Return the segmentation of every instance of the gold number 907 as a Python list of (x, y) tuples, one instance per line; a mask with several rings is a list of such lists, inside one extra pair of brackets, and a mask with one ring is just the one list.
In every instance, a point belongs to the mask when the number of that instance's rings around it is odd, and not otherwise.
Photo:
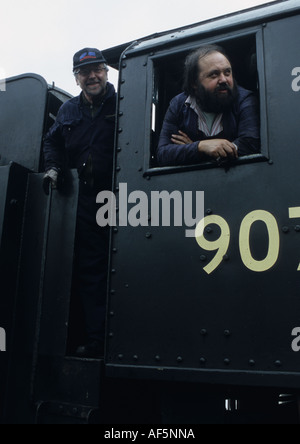
[[(278, 224), (274, 216), (269, 212), (262, 210), (257, 210), (248, 214), (243, 220), (241, 224), (239, 236), (239, 245), (242, 262), (248, 269), (254, 272), (264, 272), (270, 270), (278, 261), (280, 249), (280, 237)], [(217, 215), (211, 215), (204, 218), (197, 226), (195, 235), (198, 245), (203, 249), (207, 251), (218, 251), (213, 259), (204, 269), (207, 274), (211, 274), (219, 267), (228, 251), (230, 243), (230, 228), (225, 219)], [(269, 243), (267, 255), (263, 260), (256, 260), (253, 256), (250, 243), (250, 235), (252, 227), (256, 222), (263, 222), (266, 226), (268, 231)], [(209, 241), (204, 234), (209, 225), (218, 225), (221, 231), (220, 237), (214, 241)], [(289, 218), (300, 218), (300, 206), (293, 208), (289, 208)], [(300, 264), (297, 270), (300, 271)]]

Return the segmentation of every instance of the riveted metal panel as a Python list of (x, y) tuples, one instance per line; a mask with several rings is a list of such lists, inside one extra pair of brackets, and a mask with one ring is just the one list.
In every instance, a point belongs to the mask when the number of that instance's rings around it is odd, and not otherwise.
[[(204, 270), (217, 253), (201, 249), (194, 238), (185, 238), (185, 227), (121, 227), (113, 232), (110, 287), (109, 293), (107, 365), (109, 374), (146, 378), (189, 380), (201, 382), (300, 387), (299, 357), (292, 349), (292, 331), (299, 323), (300, 302), (299, 295), (299, 268), (300, 259), (299, 210), (298, 155), (299, 126), (295, 117), (299, 106), (299, 94), (292, 90), (292, 69), (299, 64), (297, 38), (300, 21), (299, 15), (264, 24), (263, 32), (265, 64), (262, 68), (266, 79), (266, 113), (262, 117), (262, 126), (269, 133), (263, 139), (262, 151), (269, 154), (259, 164), (250, 158), (228, 169), (218, 168), (192, 168), (174, 171), (170, 177), (164, 169), (151, 176), (145, 170), (145, 160), (150, 144), (152, 77), (146, 71), (153, 53), (141, 56), (130, 54), (124, 62), (121, 74), (119, 133), (117, 142), (116, 185), (122, 191), (122, 183), (127, 183), (127, 195), (136, 190), (145, 192), (150, 202), (151, 191), (204, 191), (206, 216), (217, 215), (225, 219), (230, 231), (230, 242), (219, 265), (209, 274)], [(204, 238), (212, 242), (220, 239), (220, 227), (210, 222)], [(271, 266), (264, 261), (268, 256), (271, 260)], [(123, 214), (122, 202), (118, 213)], [(177, 51), (175, 42), (172, 50)]]

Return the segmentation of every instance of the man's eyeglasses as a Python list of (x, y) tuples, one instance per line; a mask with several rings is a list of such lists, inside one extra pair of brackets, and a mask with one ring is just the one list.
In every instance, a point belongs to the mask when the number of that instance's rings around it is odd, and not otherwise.
[(85, 77), (91, 74), (91, 72), (98, 74), (102, 73), (104, 71), (108, 72), (109, 70), (107, 66), (106, 65), (101, 67), (96, 67), (86, 68), (88, 67), (78, 69), (74, 71), (75, 76), (76, 75), (79, 74)]

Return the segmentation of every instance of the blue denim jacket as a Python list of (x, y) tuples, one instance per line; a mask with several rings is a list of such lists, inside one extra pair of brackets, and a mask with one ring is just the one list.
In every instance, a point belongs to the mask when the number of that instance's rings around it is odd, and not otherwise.
[[(186, 102), (188, 96), (184, 92), (174, 98), (171, 102), (164, 121), (160, 137), (157, 153), (157, 160), (160, 167), (195, 164), (212, 159), (199, 154), (198, 145), (200, 141), (210, 139), (198, 130), (198, 117), (196, 113)], [(223, 131), (219, 134), (211, 139), (225, 139), (236, 144), (239, 152), (239, 156), (243, 156), (258, 153), (260, 149), (260, 132), (259, 103), (254, 93), (238, 86), (238, 97), (231, 111), (223, 114)], [(176, 145), (171, 142), (171, 138), (172, 134), (178, 134), (179, 129), (187, 134), (193, 143), (185, 145)]]

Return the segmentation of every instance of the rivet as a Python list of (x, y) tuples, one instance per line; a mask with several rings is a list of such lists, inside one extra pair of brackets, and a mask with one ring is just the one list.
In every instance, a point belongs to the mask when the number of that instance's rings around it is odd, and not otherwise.
[(121, 169), (121, 167), (119, 165), (117, 168), (116, 166), (116, 170), (118, 173)]
[(112, 294), (112, 295), (116, 293), (116, 290), (112, 289), (110, 293)]
[(274, 161), (273, 160), (269, 160), (268, 164), (272, 166), (274, 163)]
[(208, 215), (210, 215), (214, 212), (210, 209), (207, 209), (206, 214)]
[(116, 314), (112, 311), (110, 313), (111, 318), (112, 317)]
[(127, 66), (126, 62), (125, 64), (124, 62), (122, 65), (122, 68), (126, 68)]
[(201, 255), (200, 258), (201, 261), (204, 262), (208, 259), (207, 258), (205, 255)]
[(111, 272), (113, 274), (117, 273), (116, 272), (116, 269), (112, 269)]
[(252, 367), (255, 366), (255, 360), (250, 359), (249, 361), (249, 365)]
[(230, 258), (229, 255), (225, 254), (223, 257), (224, 262), (225, 261), (229, 261)]
[(211, 227), (207, 227), (205, 230), (207, 234), (208, 233), (209, 234), (213, 232), (213, 231)]
[(298, 232), (300, 232), (300, 225), (296, 225), (295, 227), (295, 231)]
[(152, 238), (152, 234), (148, 232), (147, 234), (146, 232), (146, 238), (148, 239)]
[(123, 116), (123, 112), (119, 112), (119, 117), (122, 117)]
[(204, 358), (200, 358), (200, 363), (201, 365), (205, 365), (206, 363), (206, 359)]
[(119, 152), (123, 151), (122, 150), (121, 147), (118, 147), (117, 150)]
[(156, 357), (155, 355), (155, 359), (158, 363), (161, 359), (159, 355), (158, 354)]
[(123, 132), (123, 129), (121, 128), (119, 128), (118, 131), (119, 134)]
[(178, 364), (179, 363), (182, 363), (183, 361), (183, 359), (180, 355), (177, 359)]
[(275, 361), (275, 366), (277, 367), (281, 367), (282, 366), (282, 362), (280, 360), (276, 360), (278, 361)]
[(138, 356), (136, 355), (134, 355), (133, 358), (134, 361), (138, 361)]
[(200, 333), (201, 333), (202, 336), (206, 336), (208, 332), (207, 331), (206, 329), (202, 329)]
[(231, 332), (229, 330), (225, 330), (224, 332), (224, 336), (226, 337), (230, 337), (231, 336)]
[(124, 357), (124, 355), (120, 354), (118, 356), (119, 361), (120, 359), (121, 361)]
[(285, 226), (283, 228), (282, 226), (282, 231), (285, 233), (289, 233), (290, 230), (289, 227)]
[(113, 252), (116, 253), (117, 253), (117, 248), (113, 248)]
[(231, 363), (230, 359), (226, 358), (225, 360), (224, 358), (224, 363), (226, 366), (230, 365), (230, 361)]
[(113, 332), (110, 332), (109, 335), (110, 339), (111, 338), (114, 336)]

